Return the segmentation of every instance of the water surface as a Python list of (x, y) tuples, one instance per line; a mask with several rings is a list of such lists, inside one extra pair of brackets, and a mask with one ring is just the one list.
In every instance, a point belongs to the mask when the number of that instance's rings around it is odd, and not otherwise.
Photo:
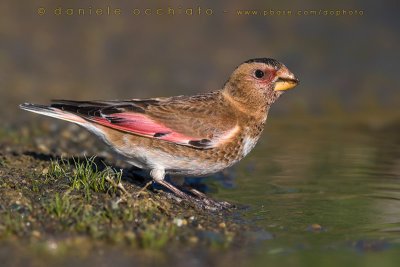
[(227, 176), (234, 188), (219, 187), (213, 196), (250, 206), (244, 213), (247, 222), (260, 227), (258, 235), (260, 240), (259, 245), (249, 248), (251, 256), (248, 261), (260, 265), (271, 263), (322, 266), (336, 266), (344, 262), (362, 266), (371, 265), (399, 266), (400, 260), (400, 124), (398, 119), (381, 125), (367, 119), (351, 121), (346, 119), (339, 121), (301, 119), (288, 121), (271, 120), (261, 141), (247, 158), (237, 165)]

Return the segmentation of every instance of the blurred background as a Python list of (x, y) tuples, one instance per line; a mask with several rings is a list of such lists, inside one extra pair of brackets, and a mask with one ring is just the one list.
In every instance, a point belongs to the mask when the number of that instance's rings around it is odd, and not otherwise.
[[(283, 62), (301, 81), (299, 86), (283, 95), (272, 108), (266, 130), (252, 153), (238, 164), (222, 173), (202, 180), (212, 197), (249, 207), (238, 213), (239, 222), (260, 228), (253, 231), (239, 233), (253, 237), (261, 244), (256, 251), (241, 240), (235, 248), (223, 245), (233, 263), (240, 257), (247, 267), (252, 260), (255, 266), (265, 266), (265, 262), (290, 265), (319, 266), (338, 266), (359, 260), (354, 266), (398, 266), (400, 252), (400, 189), (400, 81), (398, 77), (400, 53), (400, 2), (396, 0), (375, 1), (359, 0), (324, 2), (314, 0), (298, 1), (213, 1), (209, 0), (161, 1), (76, 0), (62, 1), (46, 0), (24, 1), (1, 0), (0, 5), (0, 151), (0, 187), (5, 193), (19, 191), (20, 196), (34, 195), (29, 189), (29, 180), (44, 177), (50, 159), (97, 155), (114, 166), (128, 167), (85, 130), (71, 124), (20, 110), (17, 105), (26, 102), (49, 105), (51, 99), (74, 99), (78, 100), (143, 98), (192, 94), (220, 89), (236, 66), (249, 58), (270, 57)], [(210, 265), (209, 257), (215, 257), (220, 262), (221, 251), (210, 245), (214, 256), (189, 249), (183, 242), (185, 250), (165, 250), (167, 255), (183, 266), (196, 255), (198, 262), (192, 266)], [(13, 211), (13, 201), (5, 199), (0, 202), (0, 237), (4, 235), (8, 221), (4, 214), (29, 217), (21, 211)], [(58, 236), (41, 228), (49, 222), (39, 220), (26, 234), (33, 228), (51, 240)], [(18, 250), (0, 250), (0, 254), (12, 259), (22, 258)], [(125, 258), (113, 253), (102, 256), (112, 261)], [(136, 257), (129, 245), (129, 261)], [(180, 255), (185, 251), (192, 253), (186, 258)], [(88, 259), (101, 259), (89, 253)], [(86, 230), (77, 234), (91, 236)], [(152, 254), (142, 254), (147, 257), (153, 262)], [(24, 233), (18, 227), (15, 234)]]
[[(50, 99), (122, 99), (191, 94), (219, 89), (236, 66), (247, 59), (257, 57), (271, 57), (280, 60), (302, 81), (296, 89), (286, 94), (273, 108), (273, 114), (317, 114), (358, 112), (385, 109), (398, 109), (400, 102), (398, 68), (400, 36), (399, 2), (394, 0), (378, 1), (336, 1), (330, 4), (312, 0), (292, 2), (288, 1), (217, 1), (204, 0), (190, 1), (152, 1), (137, 3), (130, 1), (15, 1), (7, 0), (0, 3), (0, 106), (2, 122), (18, 119), (32, 119), (31, 115), (19, 110), (17, 104), (25, 102), (48, 104)], [(298, 10), (303, 11), (329, 12), (334, 11), (336, 15), (296, 15)], [(238, 11), (268, 11), (268, 15), (238, 15)], [(169, 7), (174, 9), (175, 15), (155, 15), (157, 8), (166, 14)], [(108, 7), (121, 10), (119, 15), (106, 15)], [(270, 15), (271, 10), (276, 12), (291, 10), (293, 15)], [(186, 9), (193, 9), (193, 15), (185, 15)], [(146, 8), (151, 9), (152, 15), (144, 15)], [(101, 15), (94, 14), (98, 8), (105, 12)], [(79, 9), (84, 9), (86, 15), (78, 15)], [(212, 15), (206, 14), (207, 9), (212, 9)], [(44, 8), (44, 14), (40, 15), (39, 8)]]

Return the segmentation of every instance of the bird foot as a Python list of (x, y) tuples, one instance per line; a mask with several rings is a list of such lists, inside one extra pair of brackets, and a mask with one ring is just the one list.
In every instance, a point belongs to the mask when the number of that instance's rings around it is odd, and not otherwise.
[(208, 205), (217, 207), (220, 209), (226, 209), (234, 207), (233, 205), (227, 202), (223, 201), (217, 201), (196, 189), (193, 188), (187, 185), (183, 185), (183, 187), (191, 193), (196, 196), (203, 201)]
[(164, 180), (162, 180), (157, 182), (167, 188), (175, 194), (179, 199), (190, 203), (199, 208), (203, 209), (212, 210), (212, 211), (230, 208), (233, 206), (227, 202), (219, 202), (209, 197), (197, 190), (192, 188), (188, 187), (189, 192), (190, 192), (198, 197), (199, 198), (196, 198), (187, 194), (180, 190), (176, 187)]

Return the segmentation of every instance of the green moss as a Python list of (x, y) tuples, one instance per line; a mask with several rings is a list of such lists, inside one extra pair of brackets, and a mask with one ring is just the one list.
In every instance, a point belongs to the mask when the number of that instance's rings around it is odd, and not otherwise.
[(147, 249), (159, 249), (163, 248), (167, 245), (168, 241), (172, 239), (175, 235), (176, 225), (171, 223), (164, 220), (162, 220), (156, 224), (146, 224), (145, 229), (141, 232), (140, 239), (140, 247)]
[(43, 202), (43, 206), (49, 214), (51, 214), (55, 215), (59, 218), (65, 218), (73, 216), (76, 216), (80, 211), (82, 206), (77, 206), (77, 203), (73, 201), (68, 191), (61, 196), (57, 192), (54, 197), (54, 198), (47, 199), (47, 200)]
[(23, 221), (21, 217), (18, 213), (8, 211), (3, 215), (4, 219), (2, 224), (0, 228), (1, 229), (3, 230), (1, 235), (3, 236), (14, 235), (20, 235), (23, 229)]

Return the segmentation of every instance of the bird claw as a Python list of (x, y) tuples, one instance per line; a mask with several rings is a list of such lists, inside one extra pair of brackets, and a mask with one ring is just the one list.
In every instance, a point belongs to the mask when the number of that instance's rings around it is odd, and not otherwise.
[(189, 195), (185, 195), (187, 196), (183, 198), (179, 197), (176, 198), (180, 198), (181, 201), (185, 201), (197, 207), (197, 208), (204, 209), (212, 211), (222, 210), (230, 207), (232, 205), (224, 205), (224, 203), (221, 203), (214, 200), (212, 201), (207, 200), (203, 199), (195, 198)]
[(232, 208), (235, 206), (225, 201), (218, 201), (195, 189), (186, 185), (183, 185), (183, 187), (191, 193), (196, 196), (201, 200), (207, 204), (207, 206), (215, 207), (219, 209), (225, 209)]
[(189, 192), (198, 197), (199, 198), (196, 198), (183, 192), (176, 187), (164, 180), (162, 180), (157, 182), (167, 188), (174, 193), (174, 194), (173, 198), (177, 200), (178, 197), (178, 202), (185, 201), (190, 203), (199, 208), (204, 209), (210, 210), (214, 211), (219, 210), (231, 208), (234, 206), (227, 202), (219, 202), (207, 196), (201, 192), (195, 189), (186, 186)]

